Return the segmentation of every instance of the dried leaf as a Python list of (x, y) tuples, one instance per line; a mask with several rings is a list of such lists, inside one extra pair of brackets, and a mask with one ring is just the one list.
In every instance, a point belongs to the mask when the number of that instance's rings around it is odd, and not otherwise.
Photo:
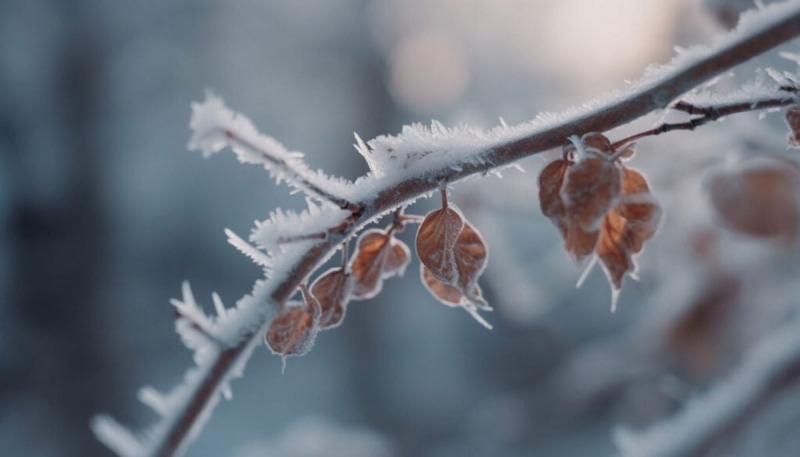
[(800, 104), (787, 109), (785, 116), (785, 120), (790, 130), (787, 141), (789, 146), (793, 148), (800, 148)]
[(567, 239), (568, 225), (566, 208), (560, 194), (566, 171), (571, 162), (559, 159), (552, 162), (543, 168), (539, 176), (539, 196), (540, 208), (544, 216), (548, 218), (557, 227), (563, 238)]
[(305, 355), (313, 345), (317, 333), (319, 329), (320, 309), (318, 303), (314, 307), (307, 302), (301, 304), (295, 302), (284, 309), (271, 323), (265, 335), (265, 342), (272, 352), (284, 357)]
[(489, 307), (479, 294), (474, 293), (477, 287), (477, 282), (478, 278), (485, 268), (488, 254), (486, 245), (480, 234), (472, 225), (465, 221), (464, 225), (455, 245), (455, 256), (458, 274), (457, 287), (472, 301), (479, 307), (484, 308)]
[(417, 236), (417, 252), (422, 263), (438, 281), (455, 287), (478, 307), (488, 309), (488, 305), (480, 296), (473, 293), (478, 278), (485, 268), (487, 259), (487, 248), (479, 232), (461, 216), (458, 210), (452, 205), (450, 207), (433, 211), (426, 216), (419, 229)]
[(458, 211), (452, 206), (432, 211), (426, 215), (419, 227), (416, 238), (416, 246), (417, 254), (421, 261), (439, 281), (449, 284), (456, 284), (459, 276), (455, 258), (455, 245), (464, 226), (464, 220)]
[(353, 277), (342, 268), (332, 268), (327, 271), (318, 277), (312, 285), (310, 289), (311, 295), (318, 300), (321, 310), (319, 325), (321, 329), (326, 329), (335, 327), (341, 324), (345, 314), (347, 304), (350, 298), (353, 287)]
[(604, 135), (600, 133), (595, 132), (591, 132), (584, 135), (580, 138), (586, 148), (597, 150), (595, 151), (611, 154), (614, 152), (610, 140)]
[(600, 230), (585, 231), (576, 224), (568, 226), (564, 245), (565, 249), (569, 255), (576, 263), (580, 263), (595, 250)]
[(436, 279), (428, 268), (421, 264), (421, 278), (423, 283), (430, 292), (435, 297), (444, 304), (455, 307), (461, 306), (465, 303), (466, 297), (462, 294), (460, 290), (453, 286), (441, 282)]
[[(454, 286), (443, 283), (435, 278), (431, 271), (425, 265), (421, 265), (421, 280), (430, 293), (442, 303), (448, 306), (455, 307), (461, 307), (482, 325), (489, 329), (493, 328), (478, 312), (479, 307), (476, 304), (474, 300), (468, 297), (460, 290)], [(485, 305), (480, 287), (476, 283), (469, 294), (477, 299)], [(489, 310), (492, 308), (480, 308)]]
[(645, 178), (638, 170), (623, 167), (623, 176), (622, 195), (616, 209), (625, 220), (625, 246), (632, 253), (638, 253), (642, 249), (644, 241), (655, 235), (661, 219), (661, 207), (652, 196)]
[(779, 160), (762, 158), (750, 161), (744, 166), (734, 170), (719, 171), (709, 177), (708, 186), (711, 202), (721, 221), (727, 226), (738, 232), (757, 237), (768, 238), (796, 239), (800, 233), (800, 173), (797, 168)]
[(720, 369), (726, 359), (725, 355), (730, 353), (729, 339), (733, 318), (740, 306), (740, 297), (743, 286), (739, 277), (726, 273), (716, 273), (702, 281), (703, 287), (692, 299), (688, 307), (667, 329), (664, 336), (664, 345), (666, 350), (677, 358), (693, 374), (699, 378), (708, 378)]
[(621, 189), (621, 176), (620, 169), (612, 161), (605, 157), (593, 155), (585, 157), (568, 168), (565, 174), (564, 182), (561, 192), (561, 197), (565, 204), (570, 225), (576, 224), (585, 231), (591, 232), (597, 229), (602, 221), (605, 214), (616, 205)]
[[(410, 250), (405, 243), (397, 239), (393, 239), (391, 244), (392, 248), (387, 254), (386, 260), (384, 266), (384, 273), (391, 276), (402, 276), (410, 261)], [(388, 275), (383, 278), (386, 279)]]
[(402, 274), (410, 259), (408, 247), (402, 242), (394, 238), (389, 231), (373, 229), (365, 232), (359, 237), (357, 248), (350, 266), (354, 282), (352, 293), (352, 299), (367, 299), (376, 296), (381, 290), (383, 280), (395, 275)]
[(625, 220), (615, 208), (607, 214), (602, 223), (599, 239), (596, 248), (596, 252), (599, 259), (614, 290), (619, 290), (622, 286), (622, 281), (626, 272), (632, 270), (635, 266), (626, 246), (626, 225)]

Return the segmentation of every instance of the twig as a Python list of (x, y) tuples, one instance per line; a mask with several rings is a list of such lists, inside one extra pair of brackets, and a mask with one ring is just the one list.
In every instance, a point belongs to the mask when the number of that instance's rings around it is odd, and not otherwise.
[(709, 122), (714, 121), (733, 114), (771, 108), (786, 106), (798, 103), (800, 99), (795, 97), (784, 97), (714, 106), (700, 106), (682, 101), (677, 102), (672, 108), (690, 115), (696, 115), (700, 116), (681, 123), (664, 123), (652, 129), (641, 132), (619, 140), (611, 145), (614, 150), (628, 143), (647, 136), (655, 136), (675, 130), (686, 130), (690, 131)]
[[(222, 387), (230, 379), (235, 367), (241, 369), (279, 308), (323, 261), (330, 257), (343, 240), (390, 211), (447, 184), (506, 165), (518, 160), (560, 146), (568, 136), (605, 131), (632, 121), (656, 109), (664, 108), (677, 97), (711, 78), (800, 34), (800, 4), (779, 17), (772, 15), (773, 22), (760, 24), (757, 30), (744, 36), (737, 36), (720, 46), (704, 58), (683, 67), (646, 86), (633, 90), (628, 97), (611, 102), (589, 112), (513, 141), (497, 144), (475, 154), (476, 160), (460, 162), (458, 167), (446, 166), (421, 172), (401, 182), (392, 182), (359, 201), (351, 202), (337, 198), (339, 207), (353, 208), (353, 221), (340, 233), (334, 234), (314, 245), (297, 257), (280, 281), (261, 283), (253, 293), (253, 300), (260, 300), (261, 312), (255, 314), (238, 344), (215, 354), (196, 373), (199, 380), (177, 412), (163, 427), (163, 432), (152, 442), (148, 443), (146, 456), (173, 457), (185, 449), (191, 437), (198, 433), (203, 420), (217, 401)], [(95, 424), (96, 430), (109, 423)]]

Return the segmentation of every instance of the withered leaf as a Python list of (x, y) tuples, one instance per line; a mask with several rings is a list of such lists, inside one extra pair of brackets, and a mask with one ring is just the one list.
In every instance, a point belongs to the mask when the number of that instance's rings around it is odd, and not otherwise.
[(609, 139), (604, 135), (600, 133), (596, 132), (591, 132), (584, 135), (580, 138), (586, 148), (590, 148), (595, 150), (601, 152), (609, 154), (613, 153), (612, 145)]
[(791, 107), (786, 111), (785, 120), (790, 130), (788, 137), (788, 143), (790, 147), (796, 148), (800, 148), (800, 104), (795, 106)]
[(488, 306), (479, 295), (474, 294), (478, 278), (485, 268), (488, 254), (486, 245), (480, 234), (472, 225), (465, 221), (464, 225), (455, 245), (455, 256), (458, 274), (457, 286), (463, 293), (480, 307)]
[(642, 249), (644, 241), (655, 235), (661, 219), (661, 207), (652, 196), (645, 177), (638, 171), (634, 169), (623, 167), (623, 178), (622, 195), (617, 208), (620, 214), (625, 220), (625, 246), (632, 253), (637, 253)]
[(715, 272), (701, 282), (703, 286), (692, 297), (685, 310), (667, 328), (663, 337), (664, 348), (680, 362), (697, 378), (708, 378), (720, 369), (722, 364), (726, 361), (724, 355), (730, 351), (729, 344), (731, 325), (741, 305), (740, 300), (742, 289), (741, 279), (737, 276), (726, 272)]
[(567, 238), (568, 225), (566, 208), (560, 194), (566, 171), (571, 162), (559, 159), (552, 162), (543, 168), (539, 176), (539, 196), (540, 208), (544, 216), (546, 217), (557, 227), (563, 238)]
[(581, 262), (594, 251), (600, 231), (598, 230), (586, 231), (577, 225), (573, 224), (568, 226), (564, 247), (571, 258), (577, 263)]
[(272, 352), (284, 357), (305, 355), (313, 345), (317, 333), (319, 329), (318, 322), (320, 318), (320, 309), (318, 303), (311, 306), (308, 302), (300, 304), (295, 302), (287, 306), (271, 323), (265, 335), (265, 342)]
[(621, 189), (621, 175), (619, 167), (606, 157), (594, 155), (586, 157), (567, 168), (565, 175), (561, 195), (565, 205), (570, 225), (577, 224), (582, 230), (590, 232), (596, 230), (602, 221), (605, 214), (616, 205)]
[(319, 325), (321, 329), (326, 329), (335, 327), (341, 324), (345, 314), (348, 301), (349, 301), (353, 287), (353, 277), (340, 267), (330, 269), (321, 275), (315, 280), (310, 289), (311, 295), (318, 300), (321, 310)]
[(625, 273), (635, 268), (634, 264), (626, 245), (626, 225), (625, 220), (615, 208), (609, 212), (604, 219), (601, 228), (599, 239), (596, 248), (596, 253), (603, 267), (614, 290), (618, 290), (622, 288), (622, 283)]
[(375, 229), (364, 232), (359, 238), (357, 247), (350, 265), (351, 270), (354, 280), (354, 284), (352, 292), (352, 299), (365, 299), (372, 298), (380, 292), (383, 280), (395, 275), (401, 275), (405, 269), (410, 259), (408, 247), (401, 241), (394, 238), (389, 231)]
[(800, 233), (800, 173), (796, 167), (777, 159), (760, 158), (749, 161), (738, 169), (719, 171), (711, 175), (708, 181), (708, 188), (711, 202), (720, 220), (728, 227), (738, 232), (752, 236), (766, 238), (796, 239)]
[[(492, 310), (486, 304), (482, 296), (482, 291), (478, 285), (474, 284), (470, 292), (469, 297), (456, 287), (443, 283), (435, 278), (432, 273), (425, 265), (421, 265), (421, 280), (430, 293), (442, 303), (448, 306), (455, 307), (461, 307), (466, 311), (477, 321), (485, 327), (491, 329), (491, 325), (478, 313), (478, 309)], [(480, 307), (475, 300), (479, 300)]]
[(416, 238), (416, 248), (419, 259), (431, 272), (438, 280), (450, 284), (456, 284), (459, 275), (455, 258), (455, 247), (459, 236), (464, 226), (464, 220), (459, 211), (450, 206), (429, 212), (419, 226)]
[(423, 283), (430, 292), (441, 302), (449, 306), (461, 306), (465, 301), (466, 297), (462, 294), (460, 290), (453, 286), (441, 282), (436, 279), (428, 268), (421, 264), (421, 278)]

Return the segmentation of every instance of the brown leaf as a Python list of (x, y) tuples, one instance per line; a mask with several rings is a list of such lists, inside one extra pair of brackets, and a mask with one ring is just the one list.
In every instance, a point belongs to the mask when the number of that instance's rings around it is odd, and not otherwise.
[(585, 134), (580, 138), (586, 148), (590, 148), (602, 153), (611, 154), (614, 152), (610, 140), (604, 135), (600, 133), (594, 132), (589, 133)]
[(622, 195), (616, 209), (625, 220), (625, 246), (632, 253), (638, 253), (642, 249), (644, 241), (654, 236), (658, 228), (661, 217), (661, 210), (660, 206), (651, 195), (646, 179), (640, 172), (634, 169), (623, 167), (623, 176)]
[(595, 250), (600, 230), (585, 231), (576, 224), (568, 226), (564, 246), (567, 252), (576, 263), (580, 263)]
[(486, 307), (488, 306), (482, 298), (474, 293), (477, 283), (478, 278), (485, 268), (488, 254), (486, 245), (480, 234), (472, 225), (465, 221), (464, 225), (455, 245), (455, 258), (457, 266), (458, 278), (456, 285), (465, 295), (480, 307)]
[[(425, 265), (421, 265), (421, 280), (430, 293), (442, 303), (448, 306), (455, 307), (461, 307), (482, 325), (490, 329), (493, 327), (478, 313), (478, 307), (475, 302), (476, 299), (485, 304), (480, 287), (476, 283), (473, 287), (470, 293), (471, 298), (467, 296), (460, 290), (456, 287), (443, 283), (435, 278), (431, 271)], [(489, 307), (484, 309), (490, 310)]]
[(635, 266), (627, 249), (625, 237), (627, 232), (626, 227), (625, 220), (615, 208), (607, 214), (602, 223), (599, 240), (596, 247), (596, 252), (599, 259), (614, 290), (619, 290), (622, 286), (622, 281), (626, 272), (632, 270)]
[(459, 289), (451, 285), (445, 284), (435, 278), (429, 269), (423, 265), (421, 265), (421, 278), (423, 283), (426, 287), (438, 300), (447, 305), (455, 307), (463, 305), (466, 298)]
[(372, 298), (380, 292), (383, 280), (395, 275), (402, 274), (410, 259), (408, 249), (406, 245), (392, 236), (390, 232), (375, 229), (364, 232), (359, 238), (357, 248), (350, 265), (354, 281), (352, 299), (365, 299)]
[(391, 245), (392, 249), (388, 252), (384, 266), (384, 273), (387, 274), (402, 276), (410, 260), (410, 251), (406, 243), (393, 238)]
[(664, 348), (680, 362), (697, 378), (708, 378), (721, 369), (731, 351), (729, 338), (733, 321), (740, 307), (740, 297), (742, 290), (742, 280), (733, 274), (716, 272), (707, 278), (703, 278), (702, 288), (695, 293), (685, 310), (667, 328), (663, 337)]
[(757, 237), (791, 240), (797, 239), (800, 229), (800, 173), (796, 167), (776, 159), (761, 158), (756, 160), (751, 160), (739, 169), (715, 172), (708, 180), (708, 188), (712, 205), (723, 224), (741, 233)]
[(620, 169), (606, 157), (590, 155), (577, 162), (568, 168), (565, 174), (564, 182), (561, 192), (561, 196), (565, 204), (570, 225), (577, 224), (582, 230), (590, 232), (596, 230), (602, 221), (605, 214), (616, 205), (621, 189), (621, 176)]
[(570, 161), (558, 159), (552, 162), (543, 168), (539, 176), (539, 196), (540, 208), (543, 214), (557, 227), (563, 238), (567, 238), (568, 225), (566, 208), (561, 197), (561, 188), (564, 180), (564, 176), (568, 166), (570, 165)]
[(353, 283), (352, 276), (346, 272), (341, 268), (332, 268), (327, 271), (318, 277), (312, 285), (310, 289), (311, 295), (318, 300), (321, 308), (321, 314), (319, 323), (320, 329), (326, 329), (335, 327), (341, 324), (345, 314), (347, 304), (350, 298), (353, 287)]
[(800, 104), (795, 106), (791, 107), (786, 111), (785, 120), (790, 130), (787, 141), (790, 147), (795, 148), (800, 148)]
[(464, 226), (464, 220), (458, 211), (452, 206), (435, 210), (428, 213), (419, 227), (416, 238), (416, 250), (421, 262), (425, 265), (438, 280), (450, 284), (456, 284), (459, 275), (455, 257), (455, 245)]
[(311, 306), (307, 303), (295, 303), (286, 307), (271, 323), (265, 335), (265, 342), (272, 352), (285, 357), (303, 355), (309, 351), (313, 345), (317, 333), (319, 329), (318, 322), (320, 315), (319, 306)]

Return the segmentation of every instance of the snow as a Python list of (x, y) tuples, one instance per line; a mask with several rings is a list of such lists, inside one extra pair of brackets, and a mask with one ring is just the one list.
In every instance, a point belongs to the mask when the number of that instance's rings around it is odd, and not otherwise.
[(623, 427), (615, 431), (615, 441), (623, 456), (650, 457), (661, 457), (687, 455), (712, 434), (740, 415), (765, 391), (769, 389), (770, 382), (789, 365), (797, 365), (800, 361), (800, 319), (796, 318), (777, 330), (773, 335), (754, 349), (740, 367), (726, 379), (710, 389), (706, 394), (691, 401), (680, 414), (664, 422), (642, 431), (632, 431)]

